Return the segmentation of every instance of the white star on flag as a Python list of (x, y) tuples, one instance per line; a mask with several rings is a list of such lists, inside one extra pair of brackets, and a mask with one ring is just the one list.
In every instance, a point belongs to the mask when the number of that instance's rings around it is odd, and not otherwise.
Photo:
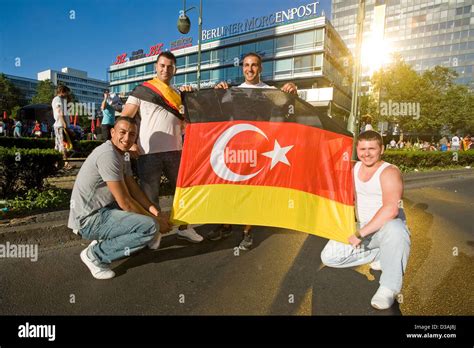
[(278, 142), (279, 141), (275, 140), (274, 149), (271, 151), (263, 153), (261, 154), (264, 156), (271, 158), (271, 170), (278, 162), (282, 162), (288, 165), (290, 165), (290, 164), (286, 156), (286, 153), (290, 151), (293, 146), (294, 145), (284, 147), (282, 148)]

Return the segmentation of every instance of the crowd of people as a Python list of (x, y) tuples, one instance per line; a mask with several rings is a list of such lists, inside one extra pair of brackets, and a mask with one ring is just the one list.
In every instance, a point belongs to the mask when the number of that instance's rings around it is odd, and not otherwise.
[(43, 138), (47, 138), (51, 137), (51, 128), (45, 120), (41, 121), (37, 120), (28, 120), (22, 121), (18, 119), (14, 120), (10, 118), (6, 118), (8, 119), (0, 120), (0, 136), (5, 136), (18, 138), (25, 137)]
[[(184, 120), (181, 111), (181, 94), (193, 90), (191, 86), (183, 86), (178, 89), (170, 84), (176, 72), (176, 58), (170, 51), (159, 53), (155, 66), (156, 77), (136, 87), (129, 97), (119, 118), (109, 127), (110, 139), (99, 146), (90, 154), (79, 171), (73, 188), (68, 226), (75, 233), (92, 242), (79, 255), (95, 279), (109, 279), (115, 276), (110, 263), (144, 248), (157, 249), (160, 245), (161, 237), (172, 229), (168, 214), (162, 212), (159, 203), (159, 188), (162, 173), (175, 185), (180, 164), (183, 141)], [(357, 202), (356, 206), (359, 226), (356, 231), (352, 231), (346, 243), (329, 241), (321, 254), (321, 260), (326, 266), (339, 268), (371, 263), (371, 268), (382, 271), (380, 286), (371, 300), (371, 305), (378, 309), (390, 308), (401, 288), (410, 250), (410, 235), (400, 203), (403, 191), (403, 182), (398, 168), (381, 160), (385, 148), (380, 134), (372, 130), (361, 133), (357, 142), (357, 153), (359, 158), (354, 171)], [(271, 88), (260, 80), (262, 69), (262, 58), (255, 53), (249, 53), (241, 60), (245, 81), (239, 88)], [(177, 231), (178, 237), (193, 243), (200, 243), (205, 239), (192, 226), (180, 225)], [(232, 229), (230, 225), (221, 225), (206, 237), (214, 242), (231, 235)], [(248, 251), (252, 246), (251, 226), (245, 226), (242, 241), (238, 247)], [(66, 126), (59, 102), (56, 108), (55, 134), (59, 136), (60, 128)], [(281, 88), (285, 93), (296, 93), (297, 86), (290, 82)], [(131, 168), (131, 157), (137, 160), (138, 183)], [(108, 108), (109, 95), (104, 94), (103, 110)], [(229, 88), (227, 83), (221, 82), (215, 88)]]
[(468, 134), (464, 136), (458, 136), (457, 134), (450, 138), (445, 136), (435, 142), (417, 139), (412, 141), (413, 140), (405, 140), (401, 139), (397, 141), (393, 138), (390, 141), (386, 146), (386, 150), (402, 150), (413, 151), (417, 150), (422, 151), (465, 151), (474, 149), (474, 137)]

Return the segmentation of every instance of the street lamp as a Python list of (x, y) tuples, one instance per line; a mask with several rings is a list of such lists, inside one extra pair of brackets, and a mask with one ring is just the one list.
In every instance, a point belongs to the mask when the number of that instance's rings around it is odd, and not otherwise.
[(351, 111), (347, 127), (348, 131), (352, 132), (354, 136), (353, 151), (353, 160), (357, 159), (356, 152), (356, 147), (357, 139), (359, 132), (358, 117), (359, 111), (359, 107), (358, 103), (359, 99), (359, 91), (361, 63), (361, 51), (363, 36), (363, 29), (365, 14), (365, 0), (359, 0), (357, 20), (356, 48), (355, 53), (354, 65), (353, 70), (354, 76), (352, 90), (352, 96)]
[[(200, 90), (201, 72), (201, 49), (202, 27), (202, 0), (200, 0), (200, 4), (198, 22), (198, 50), (197, 73), (197, 80), (198, 90)], [(183, 0), (183, 9), (180, 13), (177, 24), (178, 31), (183, 34), (187, 34), (190, 30), (191, 24), (189, 17), (185, 14), (190, 10), (195, 8), (194, 6), (186, 9), (186, 0)]]

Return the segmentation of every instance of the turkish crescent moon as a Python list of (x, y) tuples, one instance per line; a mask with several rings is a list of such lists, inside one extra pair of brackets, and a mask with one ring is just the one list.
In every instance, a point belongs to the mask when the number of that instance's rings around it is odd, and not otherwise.
[(256, 172), (248, 175), (242, 175), (234, 172), (227, 167), (224, 157), (224, 152), (227, 145), (234, 136), (245, 131), (253, 131), (258, 133), (265, 137), (268, 141), (268, 138), (263, 131), (262, 131), (257, 127), (250, 124), (238, 124), (229, 128), (219, 136), (213, 147), (210, 158), (210, 163), (215, 173), (221, 178), (228, 181), (238, 182), (248, 180), (259, 174), (263, 169), (263, 168)]

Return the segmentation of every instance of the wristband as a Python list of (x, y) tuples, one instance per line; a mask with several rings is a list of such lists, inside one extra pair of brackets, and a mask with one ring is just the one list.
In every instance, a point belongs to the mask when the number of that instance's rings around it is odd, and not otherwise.
[(357, 231), (353, 234), (359, 239), (363, 239), (363, 237), (361, 235), (359, 230), (355, 230)]

